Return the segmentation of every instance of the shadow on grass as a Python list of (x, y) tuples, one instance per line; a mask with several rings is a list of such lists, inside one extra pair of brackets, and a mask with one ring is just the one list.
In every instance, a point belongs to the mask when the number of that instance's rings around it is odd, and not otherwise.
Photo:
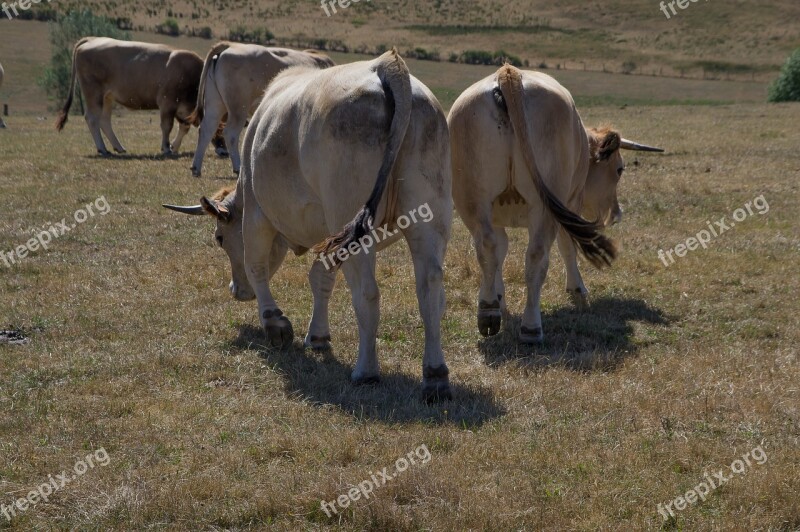
[(146, 153), (136, 154), (128, 152), (123, 153), (110, 153), (107, 155), (102, 155), (98, 153), (85, 156), (86, 158), (104, 160), (133, 160), (137, 161), (144, 160), (175, 160), (193, 158), (194, 154), (193, 152), (183, 152), (176, 154), (165, 155), (161, 153)]
[(453, 400), (429, 405), (422, 400), (421, 385), (421, 361), (419, 375), (384, 372), (378, 385), (352, 386), (350, 379), (352, 368), (338, 361), (333, 351), (319, 352), (304, 348), (301, 340), (295, 339), (294, 345), (287, 352), (265, 347), (265, 335), (261, 329), (250, 325), (242, 325), (237, 339), (230, 344), (235, 349), (257, 349), (260, 355), (271, 368), (284, 377), (287, 395), (304, 398), (317, 405), (332, 405), (357, 418), (389, 422), (423, 421), (438, 424), (452, 424), (467, 428), (478, 427), (487, 421), (506, 414), (505, 409), (495, 403), (493, 395), (489, 390), (473, 388), (451, 383)]
[(599, 370), (612, 370), (642, 347), (655, 341), (639, 340), (634, 342), (634, 322), (658, 325), (669, 325), (669, 319), (658, 309), (650, 307), (644, 301), (635, 299), (601, 298), (590, 302), (589, 310), (583, 313), (570, 306), (543, 313), (542, 318), (545, 336), (544, 343), (538, 347), (519, 343), (521, 316), (511, 315), (504, 319), (503, 328), (498, 335), (483, 339), (479, 343), (479, 348), (488, 366), (496, 366), (513, 361), (518, 364), (534, 367), (561, 366), (578, 371)]

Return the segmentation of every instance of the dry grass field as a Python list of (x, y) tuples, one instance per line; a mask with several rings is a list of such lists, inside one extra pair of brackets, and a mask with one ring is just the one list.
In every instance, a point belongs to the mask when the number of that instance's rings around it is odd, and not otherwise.
[[(202, 180), (189, 177), (195, 129), (177, 158), (156, 157), (160, 139), (156, 114), (119, 112), (114, 125), (129, 154), (99, 159), (82, 118), (74, 115), (60, 135), (33, 81), (49, 52), (39, 39), (26, 46), (6, 28), (42, 39), (42, 24), (20, 21), (0, 26), (0, 59), (9, 77), (0, 94), (15, 109), (0, 137), (0, 252), (7, 252), (102, 196), (110, 207), (9, 268), (0, 261), (0, 328), (29, 338), (27, 344), (0, 343), (0, 505), (7, 506), (101, 447), (108, 453), (108, 465), (94, 467), (9, 522), (0, 512), (0, 528), (19, 530), (658, 530), (800, 530), (800, 315), (798, 263), (800, 256), (800, 104), (763, 105), (764, 83), (669, 80), (650, 86), (646, 77), (556, 72), (578, 97), (586, 124), (613, 123), (625, 136), (667, 148), (667, 154), (625, 154), (628, 166), (619, 191), (625, 219), (610, 232), (624, 247), (614, 267), (600, 272), (581, 262), (591, 299), (590, 311), (577, 313), (564, 292), (564, 267), (554, 252), (542, 300), (545, 344), (526, 348), (516, 342), (524, 298), (524, 231), (513, 230), (505, 272), (510, 318), (498, 337), (481, 338), (475, 320), (479, 268), (467, 230), (456, 218), (446, 260), (445, 279), (448, 307), (442, 326), (455, 398), (432, 406), (419, 401), (423, 331), (414, 295), (412, 269), (405, 243), (388, 248), (377, 260), (382, 316), (378, 344), (384, 379), (378, 385), (355, 388), (348, 382), (359, 342), (349, 293), (340, 273), (331, 304), (332, 353), (305, 351), (298, 339), (288, 353), (266, 349), (254, 304), (230, 299), (228, 259), (212, 240), (212, 222), (162, 210), (162, 202), (190, 202), (231, 182), (229, 161), (208, 156)], [(290, 256), (272, 283), (275, 296), (301, 338), (310, 319), (311, 296), (306, 277), (312, 258)], [(768, 206), (667, 268), (657, 256), (762, 195)], [(431, 456), (329, 518), (320, 501), (331, 501), (424, 444)], [(410, 68), (448, 104), (460, 90), (492, 69), (413, 61)], [(665, 521), (658, 509), (722, 469), (733, 479)], [(767, 459), (732, 475), (729, 465), (760, 445)]]

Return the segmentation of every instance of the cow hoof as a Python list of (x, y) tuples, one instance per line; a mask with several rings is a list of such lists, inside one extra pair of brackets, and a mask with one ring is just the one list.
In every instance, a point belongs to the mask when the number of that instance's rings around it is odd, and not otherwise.
[[(279, 348), (283, 350), (288, 349), (292, 344), (294, 338), (294, 334), (292, 325), (288, 318), (279, 314), (277, 317), (265, 318), (264, 331), (270, 346), (274, 348)], [(276, 312), (281, 313), (280, 309), (272, 312)], [(271, 312), (266, 310), (265, 314)]]
[(192, 176), (193, 177), (197, 178), (201, 177), (201, 171), (198, 169), (194, 167), (191, 168)]
[(114, 148), (115, 152), (121, 154), (127, 153), (127, 150), (123, 148), (119, 149), (118, 148)]
[(105, 150), (97, 150), (98, 155), (102, 156), (103, 157), (107, 157), (111, 156), (111, 153), (109, 151)]
[(351, 379), (354, 386), (370, 385), (374, 385), (380, 383), (380, 376), (376, 374), (377, 375), (366, 375), (358, 377), (353, 376)]
[(497, 334), (500, 330), (502, 319), (502, 315), (499, 301), (491, 303), (480, 301), (477, 319), (479, 332), (484, 336), (492, 336)]
[(544, 339), (543, 331), (541, 327), (537, 327), (532, 329), (522, 326), (520, 332), (520, 341), (525, 344), (539, 345), (543, 343)]
[(233, 171), (234, 175), (238, 177), (240, 172), (240, 170), (238, 169), (233, 169)]
[(567, 290), (570, 296), (573, 303), (578, 311), (583, 312), (587, 311), (589, 307), (588, 292), (580, 291), (582, 289), (578, 288), (574, 290)]
[(227, 150), (221, 149), (216, 149), (216, 155), (220, 158), (228, 158), (229, 156), (229, 154)]
[(449, 382), (449, 371), (446, 365), (444, 364), (436, 368), (423, 367), (423, 400), (427, 403), (433, 403), (452, 399), (452, 394)]
[(330, 335), (318, 336), (313, 336), (309, 334), (305, 336), (304, 345), (306, 348), (310, 348), (317, 351), (326, 351), (331, 349), (331, 339)]

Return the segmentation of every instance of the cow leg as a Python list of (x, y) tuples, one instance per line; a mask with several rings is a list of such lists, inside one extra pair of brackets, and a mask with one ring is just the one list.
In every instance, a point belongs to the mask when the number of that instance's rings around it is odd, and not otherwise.
[(529, 242), (526, 254), (526, 269), (525, 274), (527, 289), (527, 299), (521, 326), (520, 341), (524, 343), (538, 344), (543, 341), (540, 301), (542, 288), (549, 265), (549, 253), (555, 238), (556, 230), (555, 223), (550, 214), (541, 209), (535, 209), (530, 213), (529, 226)]
[(578, 310), (585, 311), (588, 307), (588, 291), (583, 282), (578, 266), (576, 246), (563, 228), (559, 228), (557, 239), (560, 253), (565, 265), (567, 279), (566, 284), (566, 291), (571, 297), (574, 304)]
[[(497, 280), (498, 276), (502, 281), (502, 259), (505, 255), (497, 230), (493, 227), (489, 216), (484, 216), (473, 233), (474, 244), (476, 249), (481, 273), (481, 282), (479, 292), (478, 312), (477, 317), (479, 331), (484, 336), (490, 336), (498, 333), (501, 325), (501, 307), (502, 293), (498, 291)], [(507, 252), (507, 237), (504, 245)]]
[(308, 326), (308, 333), (303, 343), (307, 347), (320, 350), (331, 349), (331, 329), (328, 320), (328, 307), (336, 280), (336, 270), (329, 270), (318, 260), (311, 265), (311, 269), (308, 273), (308, 281), (311, 286), (311, 291), (314, 296), (314, 311), (311, 315), (311, 322)]
[(111, 121), (113, 106), (113, 97), (109, 94), (104, 99), (102, 113), (100, 121), (100, 128), (112, 145), (113, 149), (118, 153), (125, 153), (126, 151), (116, 136), (112, 128)]
[(220, 118), (220, 113), (215, 107), (209, 106), (206, 111), (199, 127), (198, 140), (197, 146), (195, 151), (191, 169), (193, 177), (200, 177), (202, 170), (203, 160), (208, 147), (214, 137), (216, 139)]
[(162, 132), (162, 139), (161, 150), (163, 155), (170, 155), (172, 152), (170, 145), (170, 136), (174, 125), (175, 115), (174, 110), (163, 110), (162, 108), (160, 115), (160, 124)]
[[(443, 283), (443, 265), (449, 231), (449, 220), (432, 219), (427, 223), (414, 223), (403, 231), (410, 250), (414, 266), (417, 298), (425, 332), (425, 345), (423, 357), (423, 396), (426, 401), (452, 399), (449, 383), (449, 374), (441, 344), (441, 320), (446, 307), (446, 301)], [(434, 206), (431, 211), (439, 213), (448, 213), (453, 207), (449, 204), (442, 207)]]
[(285, 250), (274, 252), (278, 234), (260, 210), (256, 208), (245, 213), (243, 221), (242, 231), (245, 253), (245, 269), (248, 280), (255, 292), (258, 303), (260, 320), (270, 346), (277, 348), (286, 349), (291, 346), (293, 339), (293, 329), (290, 321), (285, 317), (272, 296), (269, 286), (269, 282), (274, 272), (270, 270), (271, 266), (276, 269), (285, 255)]
[(376, 339), (380, 315), (379, 301), (380, 297), (377, 283), (375, 277), (375, 253), (367, 255), (361, 254), (352, 256), (342, 264), (342, 268), (352, 296), (352, 301), (356, 315), (359, 328), (359, 352), (357, 361), (351, 376), (352, 381), (355, 385), (375, 383), (379, 381), (379, 366), (376, 350)]
[(109, 155), (102, 136), (100, 126), (102, 118), (103, 108), (103, 95), (96, 95), (86, 94), (86, 103), (85, 120), (95, 143), (98, 153), (104, 156)]
[(171, 151), (176, 154), (179, 152), (182, 142), (184, 138), (188, 133), (192, 124), (181, 122), (179, 120), (178, 128), (178, 132), (175, 139), (171, 145)]
[(503, 267), (508, 251), (509, 243), (507, 234), (504, 227), (495, 227), (495, 235), (497, 244), (496, 251), (497, 269), (495, 279), (495, 292), (498, 296), (501, 312), (505, 313), (507, 309), (507, 303), (505, 295), (505, 287), (503, 277)]
[(232, 164), (234, 174), (238, 175), (241, 163), (239, 148), (239, 140), (242, 129), (243, 130), (246, 119), (235, 115), (229, 112), (229, 120), (225, 126), (223, 134)]

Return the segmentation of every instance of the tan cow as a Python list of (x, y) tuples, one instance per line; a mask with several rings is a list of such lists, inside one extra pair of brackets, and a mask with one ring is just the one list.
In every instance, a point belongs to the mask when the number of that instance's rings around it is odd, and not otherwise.
[[(0, 63), (0, 88), (2, 87), (4, 76), (4, 71), (2, 66)], [(6, 126), (2, 118), (2, 116), (0, 116), (0, 128), (6, 128)]]
[[(610, 265), (616, 255), (615, 244), (599, 232), (607, 225), (619, 221), (622, 215), (615, 189), (625, 167), (619, 148), (653, 151), (664, 151), (623, 140), (616, 131), (584, 128), (570, 93), (553, 78), (538, 72), (521, 71), (507, 64), (495, 73), (471, 86), (455, 101), (448, 118), (451, 135), (453, 166), (453, 196), (457, 211), (472, 235), (482, 274), (478, 305), (478, 328), (483, 335), (494, 335), (500, 330), (502, 312), (505, 308), (502, 268), (508, 248), (505, 227), (525, 227), (529, 233), (525, 275), (528, 292), (520, 338), (523, 343), (540, 343), (543, 339), (540, 305), (540, 294), (548, 267), (550, 249), (557, 233), (560, 252), (566, 264), (568, 291), (580, 307), (585, 306), (588, 293), (578, 270), (576, 245), (594, 266)], [(578, 216), (582, 211), (592, 222)]]
[[(282, 262), (288, 246), (298, 255), (313, 247), (326, 258), (336, 253), (351, 291), (359, 329), (359, 354), (352, 376), (354, 383), (370, 383), (379, 379), (376, 339), (379, 320), (379, 291), (375, 276), (377, 237), (388, 234), (382, 245), (404, 237), (410, 249), (416, 280), (416, 291), (425, 332), (423, 360), (423, 392), (427, 399), (450, 397), (448, 372), (441, 346), (441, 320), (444, 310), (443, 263), (452, 217), (450, 146), (447, 125), (443, 110), (429, 89), (412, 76), (395, 50), (373, 60), (352, 63), (321, 70), (295, 67), (280, 73), (269, 86), (244, 136), (243, 163), (236, 189), (189, 207), (164, 206), (188, 214), (212, 214), (217, 221), (215, 237), (230, 258), (233, 277), (230, 289), (237, 300), (258, 299), (260, 321), (272, 346), (280, 347), (292, 344), (293, 326), (279, 308), (270, 290), (270, 280)], [(305, 345), (324, 347), (329, 339), (328, 302), (337, 271), (317, 259), (308, 275), (315, 303)], [(412, 224), (404, 214), (424, 206), (431, 216)], [(325, 238), (345, 226), (336, 237)]]
[(304, 66), (322, 68), (333, 66), (334, 62), (326, 56), (315, 51), (299, 51), (283, 48), (266, 47), (252, 44), (219, 42), (209, 52), (205, 60), (201, 77), (196, 109), (189, 119), (199, 128), (198, 142), (192, 165), (192, 176), (200, 177), (204, 155), (208, 146), (221, 124), (225, 119), (224, 136), (230, 155), (234, 173), (238, 175), (240, 166), (239, 139), (242, 130), (259, 103), (269, 82), (281, 71), (292, 66)]
[[(67, 121), (77, 77), (85, 99), (86, 109), (85, 118), (99, 153), (103, 155), (108, 154), (101, 132), (108, 138), (116, 152), (124, 153), (125, 149), (116, 137), (111, 125), (111, 115), (114, 102), (134, 110), (159, 110), (162, 135), (161, 151), (165, 154), (177, 152), (191, 124), (187, 119), (196, 105), (198, 87), (203, 66), (203, 60), (194, 52), (174, 49), (165, 45), (116, 40), (104, 37), (88, 37), (80, 40), (74, 45), (72, 73), (68, 98), (57, 119), (56, 126), (60, 132)], [(179, 123), (179, 130), (174, 142), (170, 145), (169, 137), (176, 119)]]

